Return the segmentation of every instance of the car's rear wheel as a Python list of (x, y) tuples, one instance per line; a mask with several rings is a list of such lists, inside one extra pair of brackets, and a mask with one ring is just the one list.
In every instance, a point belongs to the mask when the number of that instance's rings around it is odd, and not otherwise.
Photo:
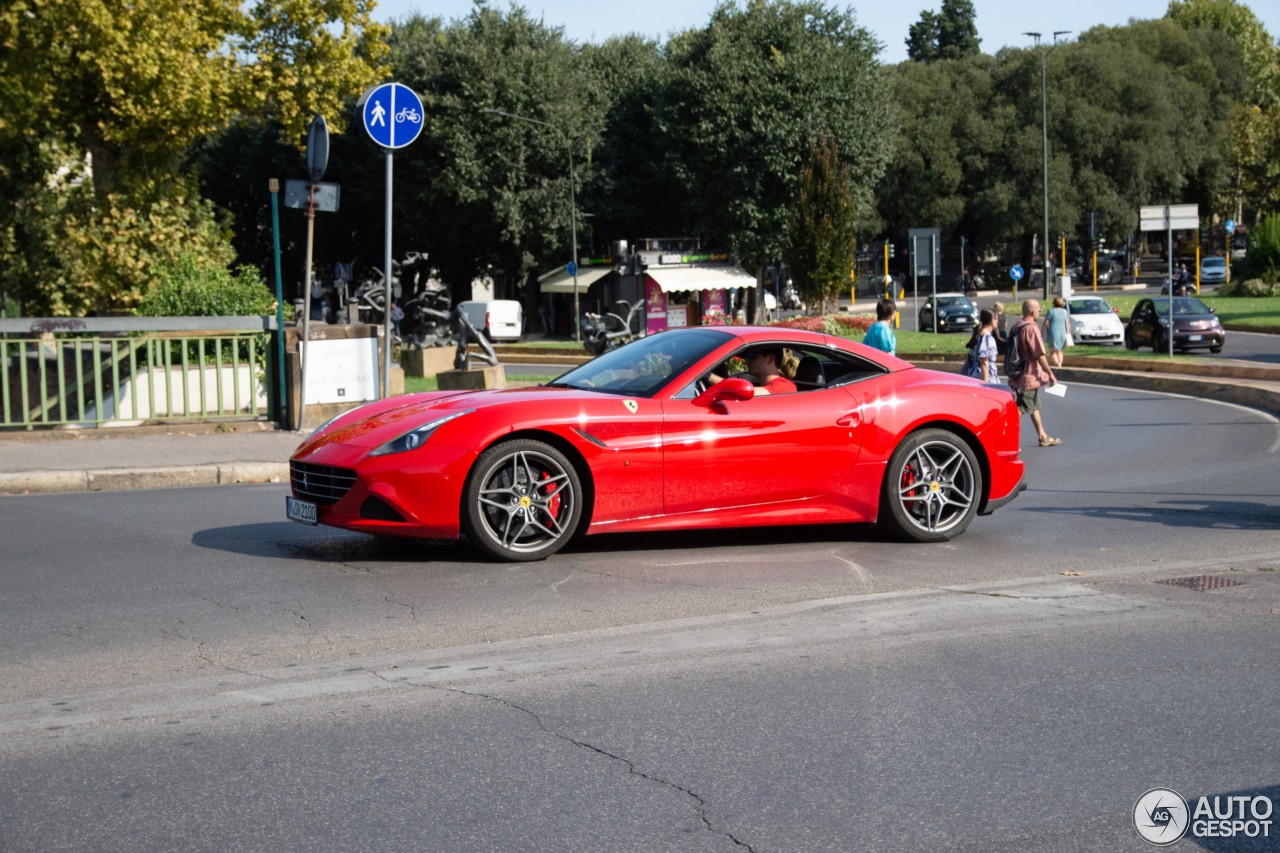
[(1131, 350), (1136, 350), (1138, 346), (1130, 329), (1126, 329), (1124, 333), (1123, 342), (1126, 349)]
[(880, 520), (889, 532), (905, 539), (921, 542), (936, 542), (950, 540), (964, 531), (975, 516), (983, 492), (982, 473), (972, 449), (957, 435), (943, 429), (926, 429), (910, 434), (895, 451), (890, 460), (882, 490)]
[(499, 443), (480, 455), (470, 473), (463, 491), (462, 528), (474, 546), (490, 556), (509, 561), (529, 561), (543, 559), (555, 553), (574, 536), (582, 514), (583, 489), (574, 465), (556, 448), (536, 440), (523, 439)]

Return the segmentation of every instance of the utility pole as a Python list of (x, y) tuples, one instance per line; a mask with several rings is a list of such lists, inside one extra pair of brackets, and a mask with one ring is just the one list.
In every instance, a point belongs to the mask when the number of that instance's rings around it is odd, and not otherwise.
[[(1047, 304), (1051, 293), (1050, 261), (1048, 249), (1049, 219), (1048, 184), (1047, 112), (1047, 52), (1057, 45), (1058, 36), (1071, 33), (1068, 31), (1053, 31), (1053, 45), (1041, 46), (1041, 32), (1024, 32), (1023, 34), (1032, 37), (1041, 56), (1042, 84), (1042, 148), (1043, 170), (1043, 228), (1041, 241), (1043, 260), (1043, 297)], [(1065, 258), (1061, 260), (1065, 263)]]

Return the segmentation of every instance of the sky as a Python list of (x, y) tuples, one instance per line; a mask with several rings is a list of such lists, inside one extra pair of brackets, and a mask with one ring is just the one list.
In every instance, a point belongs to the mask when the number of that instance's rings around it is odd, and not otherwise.
[[(662, 42), (673, 32), (706, 25), (718, 0), (652, 0), (624, 3), (595, 0), (530, 0), (516, 3), (549, 26), (563, 26), (567, 38), (578, 43), (601, 42), (612, 36), (637, 33)], [(990, 55), (1007, 46), (1031, 46), (1032, 40), (1021, 33), (1038, 30), (1051, 42), (1054, 30), (1077, 34), (1098, 25), (1125, 25), (1131, 18), (1144, 19), (1164, 17), (1168, 0), (1076, 0), (1065, 5), (1011, 0), (973, 0), (982, 50)], [(924, 9), (940, 10), (941, 0), (859, 2), (849, 3), (833, 0), (827, 4), (838, 8), (853, 7), (857, 22), (874, 34), (883, 46), (881, 61), (892, 64), (906, 60), (905, 40), (910, 26)], [(466, 17), (472, 9), (472, 0), (379, 0), (374, 18), (388, 22), (416, 12), (448, 21)], [(1280, 3), (1275, 0), (1253, 0), (1247, 4), (1274, 38), (1280, 35)], [(511, 5), (505, 0), (490, 0), (491, 7), (504, 11)]]

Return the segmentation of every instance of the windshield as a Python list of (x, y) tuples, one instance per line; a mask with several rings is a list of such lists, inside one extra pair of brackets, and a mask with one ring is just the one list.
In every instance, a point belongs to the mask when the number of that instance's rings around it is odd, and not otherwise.
[(1219, 268), (1225, 268), (1225, 259), (1221, 258), (1208, 258), (1203, 261), (1202, 267), (1206, 269)]
[(1069, 304), (1069, 310), (1071, 314), (1085, 315), (1090, 314), (1109, 314), (1113, 312), (1109, 304), (1102, 300), (1098, 299), (1085, 299), (1081, 300), (1071, 300)]
[(939, 307), (969, 307), (971, 304), (967, 297), (961, 296), (938, 296), (938, 303)]
[(650, 397), (703, 358), (732, 339), (731, 335), (711, 329), (699, 328), (664, 332), (648, 336), (606, 353), (564, 374), (548, 385), (555, 387), (568, 387), (636, 397)]
[[(1173, 302), (1173, 312), (1175, 316), (1205, 315), (1211, 313), (1207, 306), (1201, 300), (1191, 297), (1174, 297)], [(1169, 311), (1169, 302), (1167, 298), (1151, 300), (1157, 314), (1168, 315)]]

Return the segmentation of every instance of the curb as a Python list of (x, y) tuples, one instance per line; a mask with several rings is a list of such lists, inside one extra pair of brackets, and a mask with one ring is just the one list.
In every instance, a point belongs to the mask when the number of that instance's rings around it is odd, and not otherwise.
[(289, 481), (289, 467), (287, 462), (236, 462), (193, 466), (75, 470), (41, 470), (13, 473), (0, 473), (0, 495), (41, 494), (77, 491), (113, 491), (249, 483), (280, 483)]

